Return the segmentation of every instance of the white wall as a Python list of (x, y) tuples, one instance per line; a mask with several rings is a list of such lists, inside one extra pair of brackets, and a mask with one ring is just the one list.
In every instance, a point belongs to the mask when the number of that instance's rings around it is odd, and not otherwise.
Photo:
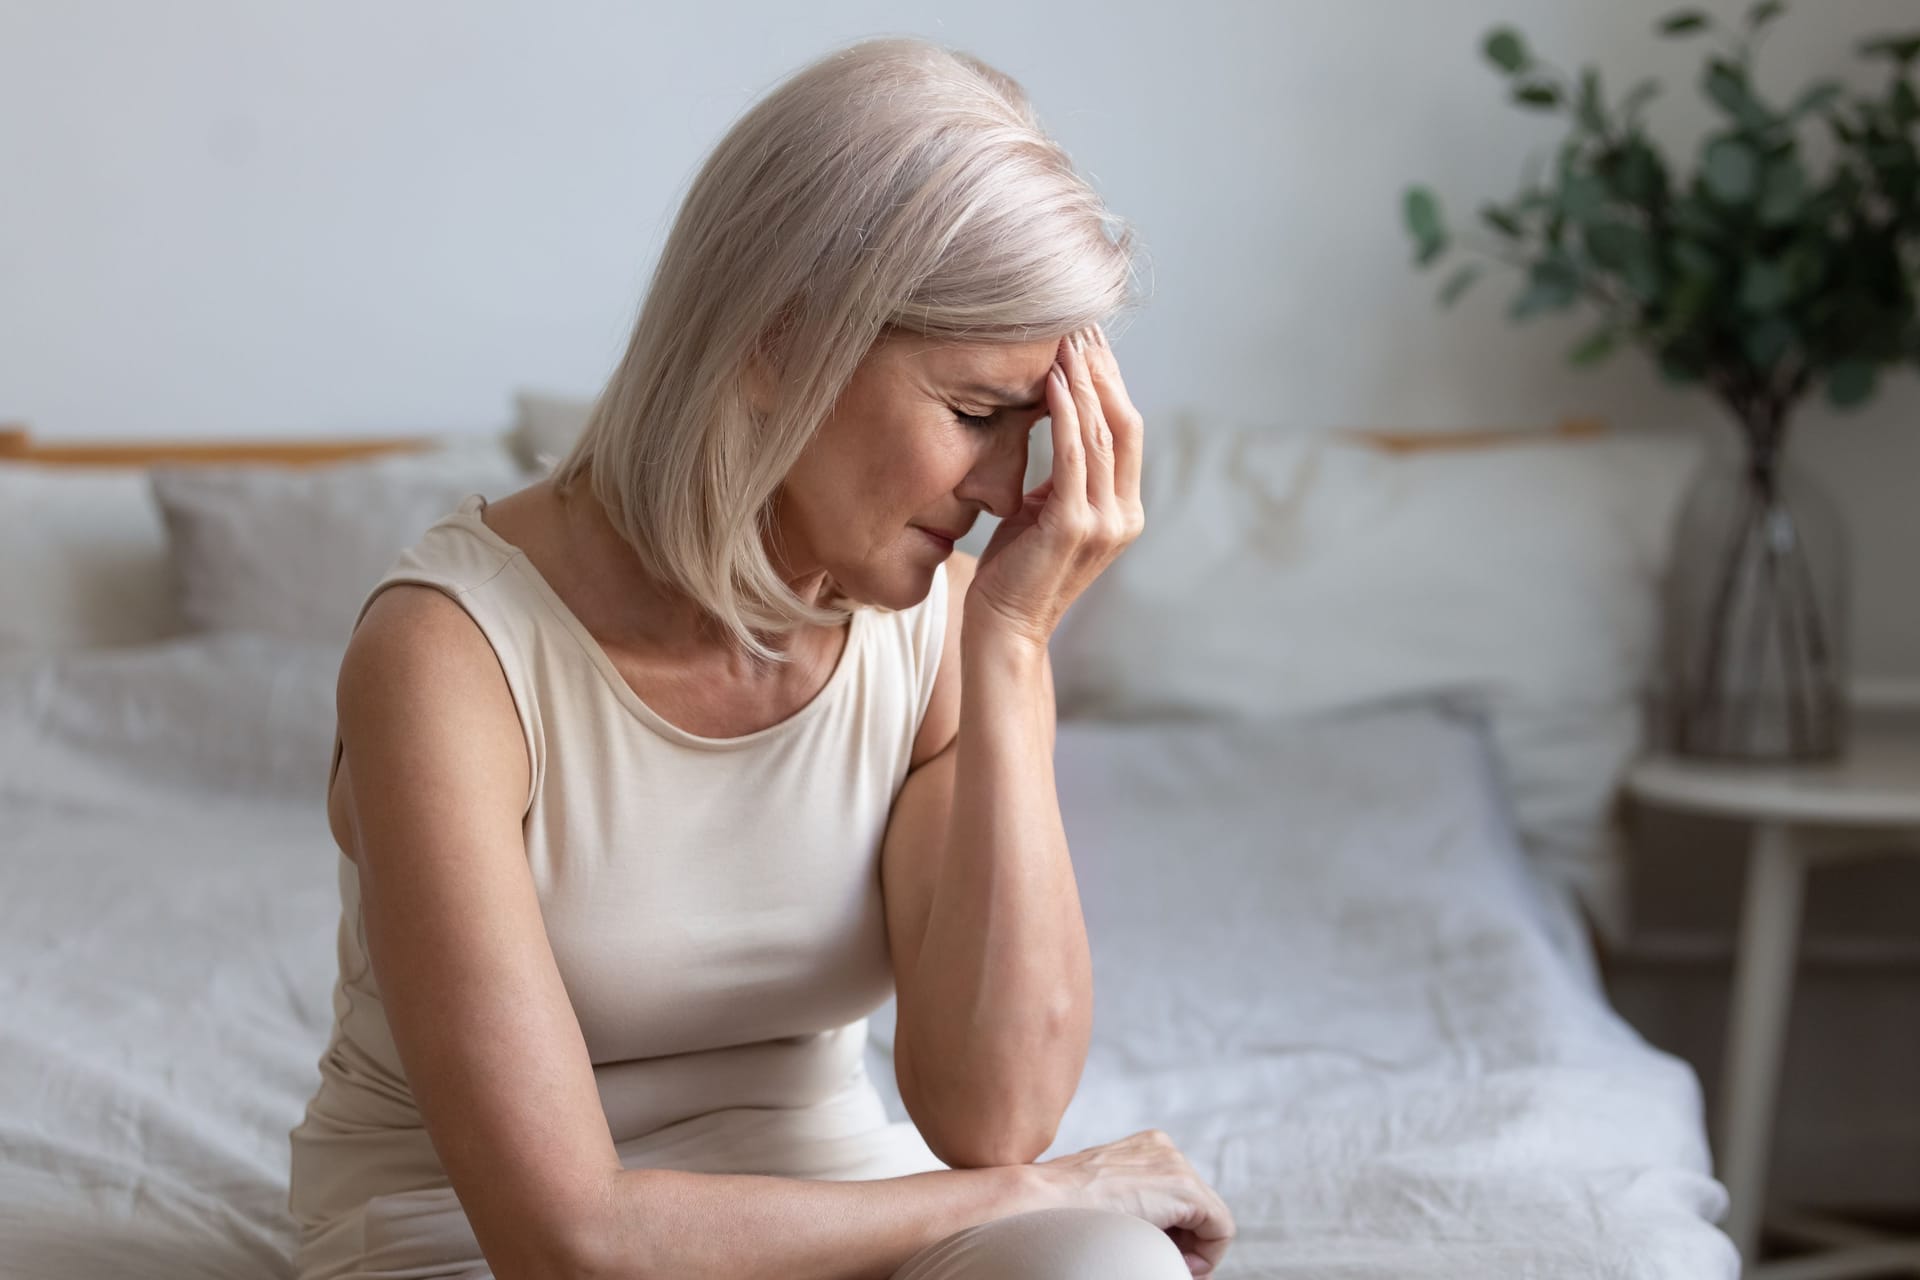
[[(591, 392), (612, 365), (683, 187), (706, 151), (750, 101), (810, 57), (862, 35), (911, 31), (978, 51), (1028, 84), (1046, 121), (1149, 247), (1154, 303), (1117, 341), (1134, 397), (1151, 423), (1186, 409), (1218, 422), (1446, 427), (1547, 422), (1576, 411), (1623, 422), (1712, 423), (1718, 412), (1699, 395), (1666, 389), (1636, 353), (1591, 374), (1569, 369), (1560, 354), (1586, 322), (1569, 316), (1512, 328), (1504, 318), (1505, 279), (1445, 315), (1431, 301), (1437, 279), (1413, 272), (1398, 210), (1405, 184), (1429, 180), (1458, 211), (1513, 190), (1525, 151), (1551, 143), (1558, 123), (1509, 108), (1477, 45), (1491, 23), (1511, 19), (1562, 67), (1596, 56), (1617, 88), (1649, 70), (1670, 80), (1651, 117), (1687, 149), (1709, 116), (1691, 85), (1698, 50), (1650, 35), (1665, 3), (1546, 0), (1372, 0), (1368, 3), (869, 2), (662, 5), (574, 0), (331, 0), (0, 0), (0, 414), (53, 438), (376, 434), (502, 427), (514, 387)], [(1858, 547), (1856, 668), (1865, 675), (1920, 677), (1920, 612), (1909, 569), (1920, 542), (1920, 394), (1910, 374), (1847, 419), (1812, 406), (1800, 422), (1804, 459), (1848, 502)], [(1847, 70), (1856, 34), (1915, 24), (1912, 0), (1800, 1), (1762, 57), (1762, 84), (1788, 94), (1813, 74)]]

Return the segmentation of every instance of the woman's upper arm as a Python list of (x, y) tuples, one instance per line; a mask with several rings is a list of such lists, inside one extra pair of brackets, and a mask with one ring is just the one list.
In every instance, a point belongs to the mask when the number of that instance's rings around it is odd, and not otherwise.
[(492, 648), (463, 608), (431, 586), (397, 585), (381, 591), (355, 628), (340, 667), (337, 710), (350, 798), (348, 809), (370, 960), (405, 1073), (431, 1140), (490, 1265), (499, 1275), (534, 1274), (592, 1256), (599, 1209), (619, 1164), (599, 1098), (587, 1049), (548, 942), (520, 828), (530, 764), (512, 698)]

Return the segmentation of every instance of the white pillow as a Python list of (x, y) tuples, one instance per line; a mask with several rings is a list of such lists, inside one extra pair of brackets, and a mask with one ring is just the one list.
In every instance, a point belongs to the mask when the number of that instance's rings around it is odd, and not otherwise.
[(1188, 422), (1149, 439), (1141, 478), (1147, 530), (1069, 609), (1052, 641), (1061, 716), (1137, 718), (1307, 713), (1425, 697), (1484, 718), (1519, 834), (1545, 873), (1575, 890), (1598, 924), (1615, 933), (1625, 925), (1622, 868), (1609, 827), (1618, 775), (1642, 742), (1643, 696), (1657, 651), (1659, 587), (1678, 503), (1703, 451), (1691, 434), (1648, 432), (1393, 454), (1338, 433), (1203, 430)]
[(530, 471), (545, 474), (570, 451), (582, 432), (595, 402), (589, 399), (524, 390), (515, 394), (516, 417), (508, 436), (509, 445), (520, 465)]
[(151, 484), (164, 519), (182, 616), (193, 631), (253, 631), (297, 640), (345, 643), (363, 597), (401, 552), (470, 493), (480, 492), (493, 501), (531, 482), (498, 439), (453, 442), (433, 451), (318, 465), (155, 466)]
[(75, 466), (0, 462), (0, 642), (4, 652), (46, 652), (134, 645), (179, 634), (184, 628), (175, 603), (161, 515), (150, 494), (144, 468)]

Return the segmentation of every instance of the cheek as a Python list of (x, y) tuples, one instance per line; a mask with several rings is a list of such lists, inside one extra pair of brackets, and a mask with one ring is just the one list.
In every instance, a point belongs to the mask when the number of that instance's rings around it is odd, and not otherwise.
[(909, 427), (911, 447), (886, 450), (885, 456), (875, 458), (870, 477), (873, 483), (886, 486), (884, 491), (892, 494), (895, 503), (908, 505), (917, 510), (957, 486), (981, 455), (978, 445), (964, 437), (915, 425)]

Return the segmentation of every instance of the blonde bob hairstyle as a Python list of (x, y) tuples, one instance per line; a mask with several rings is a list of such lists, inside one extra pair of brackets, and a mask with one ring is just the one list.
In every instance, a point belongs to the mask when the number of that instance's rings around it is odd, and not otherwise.
[(806, 626), (840, 626), (858, 606), (832, 587), (817, 606), (800, 598), (780, 576), (767, 546), (782, 482), (870, 349), (896, 331), (968, 341), (1038, 341), (1133, 309), (1135, 233), (1111, 214), (1038, 121), (1019, 83), (967, 53), (908, 36), (867, 39), (819, 58), (781, 83), (734, 124), (699, 170), (669, 233), (624, 355), (593, 406), (582, 434), (550, 475), (563, 494), (581, 477), (651, 577), (690, 598), (744, 654), (772, 663), (791, 656), (763, 641)]

